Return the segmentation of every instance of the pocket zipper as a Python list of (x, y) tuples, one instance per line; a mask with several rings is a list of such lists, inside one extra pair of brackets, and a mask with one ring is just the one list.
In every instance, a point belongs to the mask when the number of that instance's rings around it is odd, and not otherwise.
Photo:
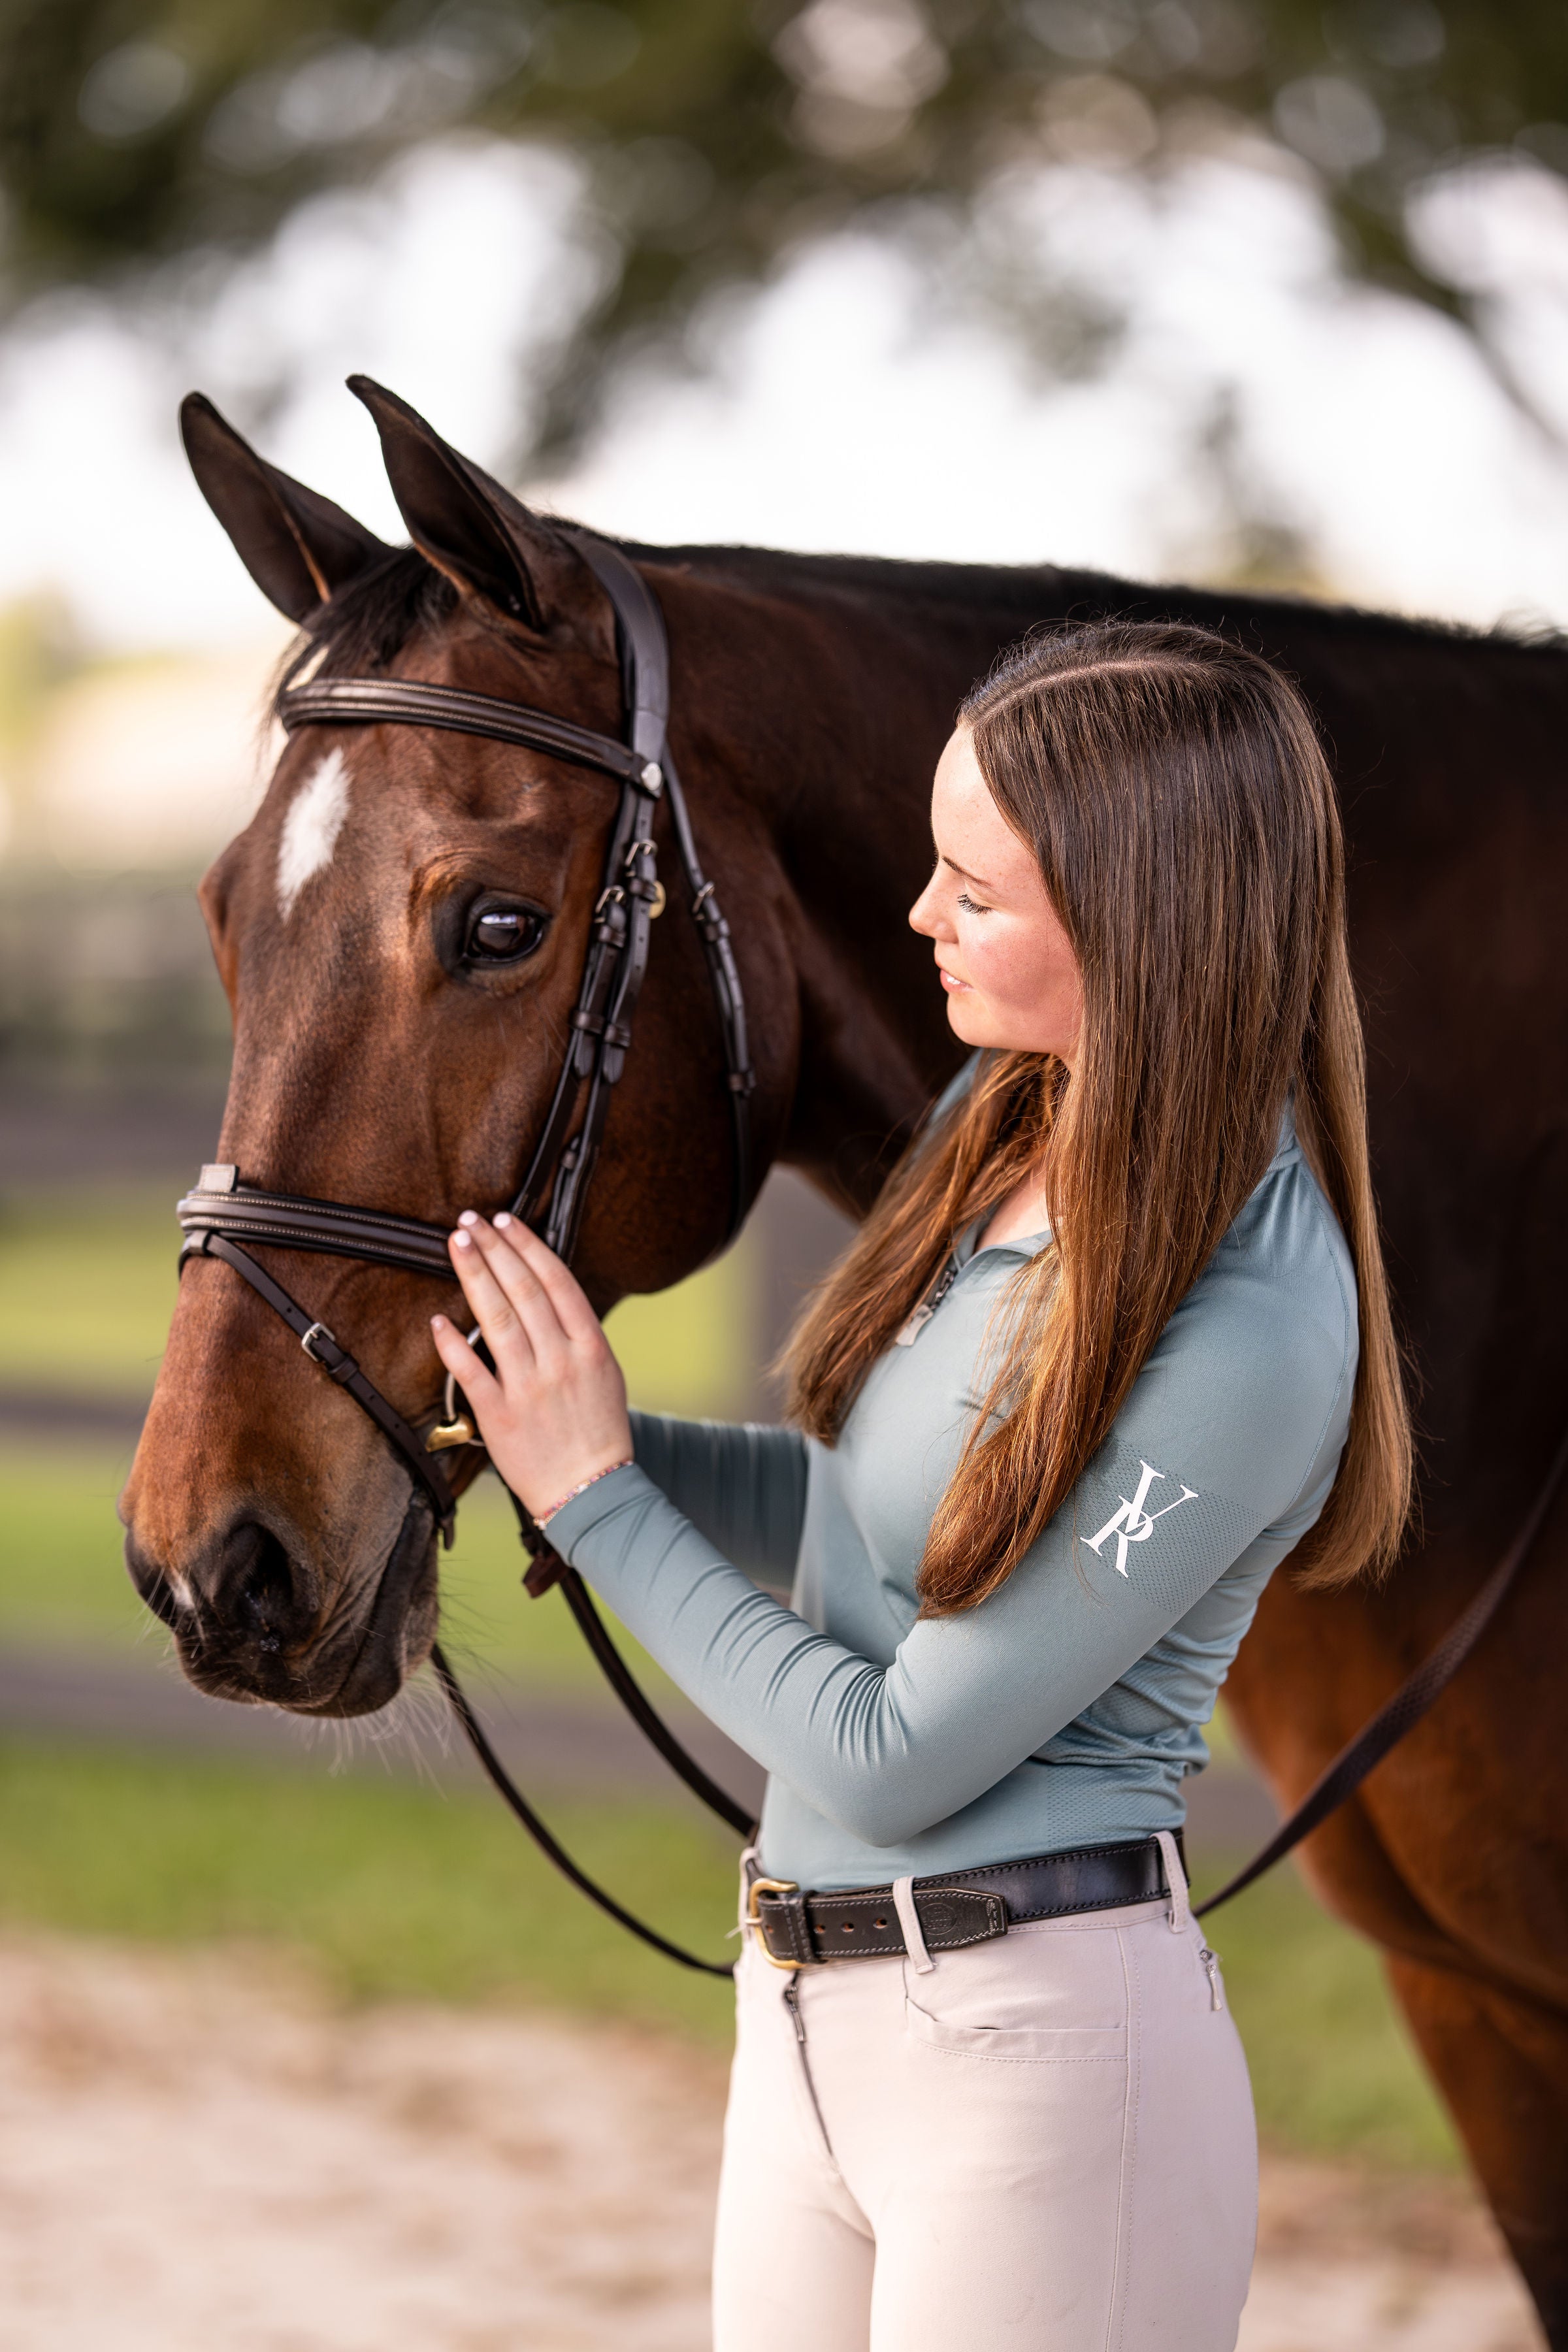
[(793, 1976), (782, 1993), (784, 2003), (790, 2015), (798, 2046), (802, 2074), (822, 2139), (824, 2150), (831, 2163), (837, 2165), (816, 2088), (810, 2063), (805, 2026), (799, 2000), (797, 1979)]

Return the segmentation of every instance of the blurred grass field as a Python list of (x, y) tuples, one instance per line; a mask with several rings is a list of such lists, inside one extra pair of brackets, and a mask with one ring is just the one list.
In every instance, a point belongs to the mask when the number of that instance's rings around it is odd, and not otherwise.
[[(307, 1958), (349, 2000), (400, 1995), (540, 2001), (722, 2041), (729, 2030), (726, 1988), (674, 1968), (621, 1936), (550, 1872), (487, 1790), (366, 1775), (334, 1776), (314, 1754), (288, 1768), (51, 1738), (0, 1739), (0, 1924), (168, 1941), (240, 1942)], [(1277, 2147), (1405, 2166), (1455, 2163), (1453, 2137), (1405, 2042), (1373, 1953), (1323, 1914), (1288, 1868), (1228, 1908), (1213, 1931), (1250, 2058), (1263, 2133)], [(174, 1290), (171, 1200), (140, 1193), (11, 1205), (0, 1219), (0, 1384), (136, 1401), (151, 1387)], [(130, 1461), (130, 1444), (0, 1440), (0, 1645), (77, 1646), (153, 1668), (167, 1637), (137, 1602), (123, 1574), (113, 1501)], [(721, 1958), (733, 1910), (733, 1846), (680, 1799), (556, 1805), (551, 1814), (587, 1867), (676, 1938)], [(504, 1495), (487, 1478), (462, 1507), (458, 1545), (443, 1565), (447, 1635), (455, 1652), (522, 1681), (590, 1693), (597, 1680), (558, 1599), (531, 1604), (519, 1591), (520, 1554)], [(723, 1412), (748, 1377), (753, 1270), (743, 1249), (675, 1292), (619, 1308), (610, 1325), (638, 1401), (684, 1412)], [(1235, 1856), (1201, 1853), (1199, 1883), (1215, 1884)]]
[[(168, 1941), (269, 1946), (315, 1964), (342, 1998), (516, 1999), (638, 2021), (722, 2042), (729, 2032), (728, 1988), (670, 1965), (624, 1937), (554, 1876), (488, 1792), (405, 1783), (15, 1739), (0, 1743), (0, 1924)], [(1234, 1906), (1212, 1933), (1249, 2056), (1262, 2134), (1277, 2147), (1411, 2168), (1453, 2162), (1450, 2132), (1404, 2042), (1373, 1954), (1322, 1915), (1292, 1873), (1285, 1870)], [(732, 1954), (734, 1845), (688, 1808), (605, 1802), (552, 1806), (551, 1818), (582, 1864), (665, 1932), (717, 1959)], [(1228, 1857), (1209, 1857), (1205, 1875), (1216, 1874)]]

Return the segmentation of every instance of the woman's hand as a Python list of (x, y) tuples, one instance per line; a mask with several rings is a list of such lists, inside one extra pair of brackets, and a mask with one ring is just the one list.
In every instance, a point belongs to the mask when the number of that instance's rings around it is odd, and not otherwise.
[(448, 1244), (454, 1269), (497, 1368), (493, 1374), (446, 1317), (431, 1318), (437, 1352), (467, 1397), (495, 1468), (537, 1519), (546, 1515), (575, 1487), (633, 1454), (624, 1378), (596, 1317), (574, 1276), (526, 1224), (502, 1213), (491, 1223), (467, 1211)]

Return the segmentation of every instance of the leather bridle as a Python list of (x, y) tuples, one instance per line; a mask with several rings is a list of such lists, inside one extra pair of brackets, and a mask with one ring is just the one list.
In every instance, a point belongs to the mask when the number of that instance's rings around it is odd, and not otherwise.
[[(286, 688), (277, 705), (284, 727), (401, 724), (456, 731), (535, 750), (615, 778), (620, 788), (563, 1066), (525, 1176), (510, 1205), (568, 1263), (574, 1253), (613, 1092), (624, 1068), (649, 950), (651, 924), (666, 904), (652, 834), (656, 808), (666, 804), (704, 954), (721, 1036), (734, 1139), (728, 1240), (736, 1234), (749, 1206), (752, 1160), (751, 1068), (743, 998), (727, 923), (700, 864), (667, 736), (669, 701), (668, 642), (659, 609), (643, 579), (617, 550), (583, 530), (561, 526), (600, 580), (615, 611), (626, 715), (626, 740), (621, 741), (522, 705), (439, 685), (387, 678), (325, 677)], [(447, 1420), (423, 1439), (379, 1391), (342, 1344), (258, 1263), (247, 1244), (261, 1244), (355, 1259), (451, 1281), (447, 1228), (417, 1220), (251, 1185), (234, 1165), (210, 1164), (176, 1210), (185, 1238), (181, 1258), (216, 1256), (239, 1275), (294, 1331), (306, 1353), (357, 1402), (398, 1452), (432, 1504), (445, 1543), (451, 1542), (457, 1500), (436, 1456), (447, 1446), (475, 1443), (472, 1423), (448, 1410)]]
[[(653, 832), (656, 810), (666, 805), (706, 962), (723, 1047), (733, 1142), (728, 1241), (737, 1233), (750, 1203), (753, 1155), (750, 1101), (753, 1091), (743, 996), (727, 923), (700, 863), (668, 742), (668, 646), (659, 608), (642, 577), (616, 548), (578, 527), (558, 525), (601, 582), (616, 615), (626, 733), (620, 740), (521, 704), (432, 683), (374, 677), (321, 677), (285, 688), (276, 705), (284, 728), (398, 724), (465, 733), (539, 751), (611, 777), (619, 786), (565, 1057), (528, 1170), (510, 1205), (568, 1263), (574, 1252), (614, 1089), (624, 1069), (649, 951), (651, 925), (666, 906)], [(310, 1358), (351, 1395), (387, 1438), (430, 1503), (445, 1545), (451, 1544), (458, 1500), (437, 1458), (443, 1450), (479, 1441), (449, 1381), (446, 1420), (422, 1436), (395, 1408), (350, 1353), (251, 1254), (257, 1244), (353, 1259), (451, 1282), (447, 1226), (247, 1183), (236, 1165), (209, 1164), (176, 1209), (184, 1237), (180, 1264), (200, 1255), (226, 1263), (283, 1319)], [(716, 1786), (654, 1711), (619, 1656), (579, 1577), (553, 1556), (514, 1495), (523, 1544), (553, 1574), (613, 1689), (672, 1768), (730, 1825), (747, 1834), (752, 1817)], [(664, 1953), (704, 1972), (729, 1975), (730, 1969), (696, 1958), (636, 1919), (571, 1862), (505, 1773), (438, 1646), (431, 1654), (437, 1675), (485, 1770), (552, 1861), (610, 1915)]]

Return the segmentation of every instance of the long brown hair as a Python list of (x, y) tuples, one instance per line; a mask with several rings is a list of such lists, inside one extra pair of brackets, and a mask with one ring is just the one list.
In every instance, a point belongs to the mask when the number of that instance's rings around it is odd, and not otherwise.
[(1308, 712), (1291, 684), (1266, 661), (1211, 634), (1179, 625), (1096, 624), (1030, 639), (1005, 657), (960, 713), (1002, 815), (1032, 850), (1081, 969), (1084, 1015), (1072, 1076), (1056, 1056), (1021, 1052), (988, 1054), (968, 1096), (907, 1154), (854, 1244), (808, 1310), (791, 1349), (792, 1412), (803, 1428), (832, 1444), (866, 1374), (937, 1276), (958, 1234), (1043, 1167), (1055, 1240), (1012, 1287), (1002, 1358), (930, 1530), (918, 1585), (927, 1616), (973, 1608), (1000, 1586), (1058, 1511), (1106, 1438), (1155, 1341), (1263, 1174), (1291, 1090), (1300, 1143), (1342, 1223), (1358, 1279), (1360, 1356), (1346, 1447), (1328, 1505), (1296, 1555), (1318, 1584), (1337, 1585), (1393, 1560), (1409, 1509), (1413, 1453), (1368, 1166), (1363, 1034), (1347, 959), (1342, 845), (1331, 778)]

